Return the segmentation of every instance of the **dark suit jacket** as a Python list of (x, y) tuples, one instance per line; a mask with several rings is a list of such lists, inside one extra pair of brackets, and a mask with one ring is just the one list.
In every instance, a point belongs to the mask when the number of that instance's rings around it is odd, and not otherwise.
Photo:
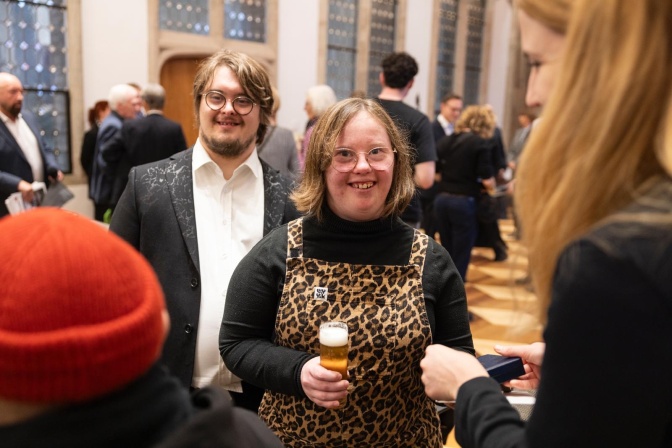
[[(163, 350), (162, 360), (187, 388), (191, 385), (194, 366), (201, 294), (200, 279), (200, 262), (198, 252), (193, 192), (192, 159), (193, 147), (164, 160), (131, 169), (127, 186), (119, 201), (113, 214), (110, 229), (139, 250), (148, 260), (155, 270), (164, 291), (167, 306), (171, 319), (171, 328)], [(288, 197), (290, 181), (262, 161), (264, 184), (264, 201), (265, 207), (263, 231), (264, 235), (274, 228), (299, 216)]]
[(98, 130), (98, 126), (96, 125), (84, 133), (80, 157), (80, 162), (88, 178), (90, 179), (92, 175), (95, 151)]
[(114, 205), (120, 197), (127, 183), (129, 170), (133, 167), (165, 159), (187, 148), (186, 140), (180, 124), (166, 118), (162, 114), (153, 113), (144, 117), (125, 121), (122, 125), (121, 130), (103, 150), (102, 155), (113, 173), (114, 178), (111, 201)]
[[(5, 205), (5, 199), (13, 193), (18, 191), (18, 184), (22, 179), (30, 183), (34, 181), (32, 169), (22, 150), (11, 133), (2, 120), (0, 120), (0, 217), (7, 215), (9, 213)], [(44, 172), (43, 175), (45, 181), (48, 185), (48, 176), (55, 177), (59, 169), (58, 165), (54, 156), (40, 136), (39, 127), (31, 114), (22, 112), (22, 116), (35, 136), (36, 137), (42, 158)]]
[(89, 196), (96, 205), (107, 205), (111, 204), (112, 191), (116, 166), (110, 166), (102, 156), (106, 149), (120, 131), (124, 118), (113, 110), (102, 122), (99, 128), (96, 141), (93, 165), (89, 185)]
[(435, 143), (438, 143), (442, 138), (447, 136), (447, 135), (444, 129), (440, 123), (435, 119), (432, 123), (432, 130), (434, 138)]
[(500, 128), (496, 127), (494, 131), (493, 136), (489, 141), (492, 151), (491, 156), (492, 164), (495, 170), (495, 176), (499, 170), (506, 168), (506, 158), (505, 151)]

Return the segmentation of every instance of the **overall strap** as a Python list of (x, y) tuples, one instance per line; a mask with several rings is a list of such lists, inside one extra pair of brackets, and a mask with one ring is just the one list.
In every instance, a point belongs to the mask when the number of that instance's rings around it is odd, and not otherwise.
[(303, 228), (302, 224), (303, 222), (303, 218), (298, 218), (288, 223), (288, 233), (287, 254), (287, 258), (303, 258)]
[(422, 277), (428, 244), (429, 238), (426, 234), (420, 232), (416, 229), (414, 232), (414, 236), (409, 262), (409, 264), (418, 266), (420, 275)]

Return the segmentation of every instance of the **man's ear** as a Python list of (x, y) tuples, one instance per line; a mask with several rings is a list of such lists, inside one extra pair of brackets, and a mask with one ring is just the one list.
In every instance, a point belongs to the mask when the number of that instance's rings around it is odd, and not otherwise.
[(381, 85), (386, 86), (385, 81), (385, 77), (383, 72), (381, 71), (379, 74), (379, 81)]
[(414, 78), (412, 78), (406, 86), (406, 90), (409, 91), (413, 87), (414, 83)]

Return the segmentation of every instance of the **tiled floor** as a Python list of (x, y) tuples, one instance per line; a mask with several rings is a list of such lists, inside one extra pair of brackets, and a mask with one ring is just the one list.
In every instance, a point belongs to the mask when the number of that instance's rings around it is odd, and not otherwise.
[[(474, 317), (471, 326), (475, 346), (478, 354), (494, 353), (492, 346), (499, 343), (511, 345), (541, 341), (541, 328), (535, 315), (536, 297), (521, 281), (526, 275), (527, 263), (526, 250), (519, 242), (507, 236), (513, 232), (513, 223), (509, 220), (500, 221), (500, 230), (509, 247), (509, 258), (503, 262), (493, 262), (494, 255), (492, 249), (474, 248), (466, 286), (466, 290), (469, 309)], [(445, 447), (455, 448), (459, 446), (451, 433)]]

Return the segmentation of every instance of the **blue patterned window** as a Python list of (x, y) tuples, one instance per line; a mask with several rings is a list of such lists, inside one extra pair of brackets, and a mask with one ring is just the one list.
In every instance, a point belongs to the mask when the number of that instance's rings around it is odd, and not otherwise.
[(479, 97), (481, 70), (481, 61), (484, 25), (485, 21), (485, 0), (469, 0), (468, 9), (468, 18), (467, 50), (465, 71), (464, 104), (479, 104)]
[(395, 31), (396, 33), (395, 19), (397, 11), (397, 0), (373, 0), (372, 5), (371, 27), (370, 34), (369, 66), (367, 84), (367, 91), (370, 97), (376, 96), (380, 92), (381, 86), (379, 80), (379, 75), (381, 71), (381, 62), (386, 56), (395, 51)]
[(69, 97), (66, 30), (67, 26), (67, 0), (18, 1), (0, 0), (0, 71), (12, 73), (20, 79), (25, 90), (23, 109), (31, 111), (37, 118), (41, 129), (41, 135), (54, 152), (62, 170), (68, 173), (72, 172), (71, 165), (69, 111)]
[(202, 35), (209, 35), (209, 0), (161, 0), (159, 7), (159, 20), (161, 29)]
[(266, 32), (267, 6), (266, 0), (226, 0), (224, 7), (225, 20), (224, 27), (224, 37), (228, 39), (265, 43), (267, 39)]
[(349, 97), (355, 87), (355, 71), (357, 51), (357, 22), (358, 0), (331, 0), (329, 4), (327, 47), (327, 75), (326, 83), (335, 90), (337, 98), (341, 99)]
[(454, 87), (455, 55), (457, 23), (459, 0), (440, 0), (439, 5), (439, 27), (436, 75), (436, 80), (434, 106), (435, 113), (439, 114), (441, 100), (444, 95), (453, 91)]

